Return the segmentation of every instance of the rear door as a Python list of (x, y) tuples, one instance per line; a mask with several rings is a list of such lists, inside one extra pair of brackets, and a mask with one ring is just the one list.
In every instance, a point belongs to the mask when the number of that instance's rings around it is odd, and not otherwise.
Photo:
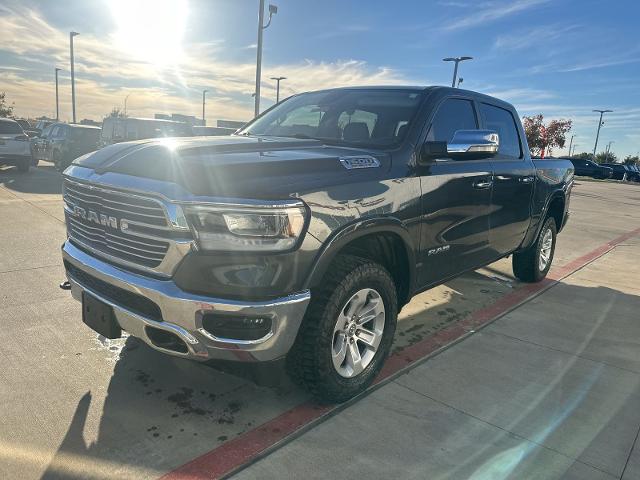
[[(492, 165), (490, 159), (468, 160), (453, 160), (444, 158), (434, 161), (431, 165), (418, 167), (422, 193), (421, 264), (419, 280), (422, 286), (436, 283), (463, 271), (484, 264), (491, 256), (488, 246), (489, 210), (492, 187)], [(427, 130), (426, 141), (451, 141), (456, 130), (478, 129), (478, 120), (472, 99), (463, 97), (446, 98), (439, 106)]]
[(479, 102), (478, 107), (483, 128), (498, 132), (500, 143), (498, 153), (492, 160), (494, 175), (493, 194), (489, 219), (489, 242), (496, 258), (517, 249), (523, 241), (531, 219), (531, 201), (536, 179), (536, 171), (530, 156), (525, 153), (522, 130), (516, 118), (510, 109), (484, 102)]

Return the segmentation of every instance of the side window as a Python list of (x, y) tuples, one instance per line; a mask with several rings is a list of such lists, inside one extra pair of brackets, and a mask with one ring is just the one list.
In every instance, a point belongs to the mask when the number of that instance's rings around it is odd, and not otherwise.
[(472, 130), (478, 128), (473, 106), (471, 101), (462, 99), (452, 99), (446, 100), (439, 108), (432, 122), (431, 127), (427, 136), (427, 141), (443, 141), (450, 142), (454, 134), (457, 130)]
[(56, 126), (54, 127), (53, 127), (49, 135), (49, 138), (56, 138), (60, 135), (59, 134), (61, 128), (62, 127)]
[(517, 159), (522, 158), (522, 154), (519, 135), (513, 116), (508, 110), (481, 102), (480, 107), (480, 111), (485, 129), (493, 130), (498, 133), (500, 145), (498, 152), (498, 158)]

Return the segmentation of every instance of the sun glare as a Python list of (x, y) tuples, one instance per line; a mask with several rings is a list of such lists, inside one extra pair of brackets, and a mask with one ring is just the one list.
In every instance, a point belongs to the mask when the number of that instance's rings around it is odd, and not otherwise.
[(187, 0), (109, 0), (110, 8), (116, 24), (115, 40), (119, 48), (128, 53), (137, 59), (145, 61), (160, 67), (179, 64), (182, 56), (182, 44), (188, 13)]

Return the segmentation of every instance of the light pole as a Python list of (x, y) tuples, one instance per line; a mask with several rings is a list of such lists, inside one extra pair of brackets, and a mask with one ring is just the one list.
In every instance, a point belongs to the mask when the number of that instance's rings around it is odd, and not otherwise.
[(205, 113), (205, 96), (208, 91), (209, 90), (203, 90), (202, 95), (202, 116), (203, 126), (206, 126)]
[(288, 77), (279, 76), (281, 77), (271, 77), (271, 79), (276, 81), (277, 82), (276, 97), (276, 104), (279, 103), (279, 95), (280, 85), (280, 81), (285, 79)]
[(271, 23), (272, 16), (277, 13), (277, 6), (270, 4), (268, 8), (269, 12), (269, 17), (268, 22), (264, 25), (264, 0), (260, 0), (259, 3), (258, 34), (257, 47), (256, 75), (255, 86), (255, 93), (254, 116), (258, 117), (260, 105), (260, 94), (261, 72), (262, 54), (263, 32), (264, 29), (268, 28)]
[(58, 77), (58, 73), (61, 69), (57, 67), (55, 69), (55, 87), (56, 107), (56, 121), (59, 121), (59, 96)]
[(569, 156), (571, 156), (571, 150), (573, 142), (573, 140), (575, 136), (576, 135), (572, 135), (570, 141), (569, 150), (568, 148), (569, 152)]
[(74, 53), (73, 44), (74, 46), (73, 38), (80, 34), (77, 32), (71, 31), (69, 35), (70, 41), (70, 66), (71, 76), (72, 98), (72, 115), (73, 123), (76, 123), (76, 113), (75, 90), (74, 62)]
[[(575, 150), (578, 145), (579, 144), (574, 144), (573, 147), (573, 151), (575, 154)], [(569, 156), (571, 157), (572, 156), (571, 151)]]
[(616, 142), (614, 141), (609, 141), (607, 145), (606, 151), (607, 157), (610, 152), (611, 144)]
[(468, 56), (465, 56), (461, 57), (448, 57), (443, 59), (443, 61), (448, 62), (452, 61), (455, 62), (452, 84), (451, 86), (455, 88), (456, 86), (457, 73), (458, 69), (458, 65), (460, 62), (473, 59), (473, 57)]
[(125, 96), (124, 105), (124, 115), (126, 118), (127, 114), (127, 101), (131, 93), (130, 93)]
[(594, 148), (593, 153), (594, 158), (595, 158), (597, 147), (599, 136), (600, 129), (602, 125), (602, 120), (604, 112), (605, 113), (614, 112), (611, 110), (593, 110), (593, 112), (599, 112), (600, 114), (597, 131), (597, 136), (596, 136)]

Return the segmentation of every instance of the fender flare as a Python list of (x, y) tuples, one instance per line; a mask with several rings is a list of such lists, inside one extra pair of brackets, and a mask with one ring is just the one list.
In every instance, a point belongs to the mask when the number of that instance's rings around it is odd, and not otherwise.
[(409, 299), (414, 289), (416, 274), (416, 252), (412, 238), (402, 221), (395, 217), (371, 217), (355, 221), (344, 226), (331, 234), (329, 238), (323, 242), (323, 246), (315, 259), (305, 282), (304, 288), (309, 288), (319, 284), (331, 263), (343, 248), (352, 241), (370, 234), (381, 233), (389, 233), (397, 235), (402, 241), (407, 255), (409, 270), (408, 295)]
[(544, 222), (548, 216), (549, 208), (552, 202), (557, 199), (562, 199), (566, 207), (566, 193), (564, 189), (556, 190), (548, 197), (544, 207), (541, 213), (540, 219), (537, 226), (535, 228), (535, 233), (529, 241), (527, 245), (524, 249), (529, 248), (538, 237), (543, 226), (544, 226)]

